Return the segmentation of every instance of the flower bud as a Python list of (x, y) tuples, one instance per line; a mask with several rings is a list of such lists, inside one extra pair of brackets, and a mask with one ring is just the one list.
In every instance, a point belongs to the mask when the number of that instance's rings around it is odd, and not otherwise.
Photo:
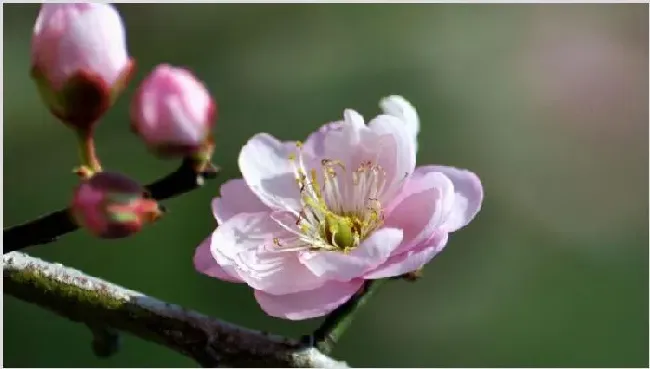
[(206, 87), (192, 73), (185, 69), (173, 67), (166, 64), (161, 64), (154, 69), (138, 88), (131, 105), (131, 125), (134, 132), (139, 135), (151, 151), (164, 157), (201, 155), (205, 151), (211, 151), (212, 143), (211, 131), (214, 124), (216, 106)]
[(146, 191), (141, 185), (124, 175), (113, 172), (99, 172), (84, 181), (76, 188), (71, 207), (73, 217), (79, 226), (87, 229), (94, 235), (101, 238), (122, 238), (138, 232), (144, 224), (151, 223), (159, 218), (163, 211), (156, 201), (145, 196)]
[(133, 61), (128, 57), (124, 27), (118, 11), (112, 5), (96, 3), (83, 3), (53, 4), (47, 3), (42, 5), (34, 27), (31, 50), (32, 68), (31, 73), (37, 84), (41, 96), (53, 114), (70, 126), (80, 129), (87, 129), (100, 118), (111, 105), (128, 82), (133, 70)]

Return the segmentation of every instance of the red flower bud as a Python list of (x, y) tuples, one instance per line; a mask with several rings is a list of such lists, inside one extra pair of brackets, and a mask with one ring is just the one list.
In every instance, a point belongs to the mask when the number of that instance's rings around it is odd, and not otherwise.
[(158, 219), (162, 214), (162, 210), (156, 201), (145, 196), (146, 192), (142, 186), (123, 174), (112, 172), (98, 172), (88, 179), (82, 181), (75, 191), (71, 208), (73, 217), (80, 226), (87, 229), (94, 235), (101, 238), (120, 238), (127, 237), (139, 231), (144, 224), (151, 223)]

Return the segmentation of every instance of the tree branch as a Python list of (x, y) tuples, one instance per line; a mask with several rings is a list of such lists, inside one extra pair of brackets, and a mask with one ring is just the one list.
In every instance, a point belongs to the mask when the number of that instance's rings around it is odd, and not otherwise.
[[(3, 253), (20, 250), (29, 246), (49, 243), (68, 233), (75, 231), (78, 227), (70, 216), (69, 207), (45, 215), (25, 223), (3, 229), (4, 244)], [(146, 186), (152, 197), (158, 200), (162, 200), (180, 195), (200, 187), (204, 180), (216, 177), (218, 169), (214, 168), (206, 172), (197, 174), (194, 169), (195, 165), (191, 160), (185, 159), (177, 170), (158, 180)]]
[(263, 367), (316, 367), (320, 368), (347, 367), (345, 363), (339, 362), (325, 355), (315, 348), (307, 347), (290, 339), (250, 330), (217, 320), (179, 306), (167, 303), (97, 278), (86, 275), (79, 271), (59, 264), (52, 264), (19, 252), (12, 252), (3, 256), (3, 276), (4, 292), (27, 302), (33, 303), (74, 321), (84, 323), (92, 327), (100, 340), (102, 335), (110, 334), (110, 329), (125, 331), (146, 340), (156, 342), (195, 360), (202, 366)]

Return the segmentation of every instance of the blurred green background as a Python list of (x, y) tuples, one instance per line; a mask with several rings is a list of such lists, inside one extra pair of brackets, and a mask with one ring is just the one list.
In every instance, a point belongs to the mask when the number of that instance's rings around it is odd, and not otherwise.
[[(159, 62), (187, 66), (206, 82), (219, 104), (215, 162), (224, 169), (218, 180), (195, 192), (166, 202), (172, 213), (141, 234), (123, 241), (100, 241), (81, 231), (52, 244), (27, 249), (27, 253), (71, 266), (128, 287), (238, 324), (297, 337), (318, 325), (318, 320), (297, 323), (265, 317), (246, 287), (210, 279), (193, 271), (193, 249), (215, 227), (209, 204), (223, 180), (239, 176), (236, 160), (240, 147), (255, 133), (263, 130), (284, 139), (301, 139), (324, 122), (340, 119), (344, 108), (355, 108), (368, 119), (378, 113), (378, 99), (389, 94), (402, 94), (418, 108), (422, 123), (418, 161), (470, 168), (481, 176), (487, 194), (481, 214), (469, 227), (453, 235), (446, 250), (425, 269), (425, 277), (417, 283), (390, 283), (362, 311), (333, 354), (357, 367), (576, 366), (648, 366), (648, 357), (648, 8), (647, 4), (578, 5), (316, 4), (279, 5), (269, 4), (119, 5), (127, 30), (130, 53), (138, 62), (138, 75), (98, 129), (98, 150), (104, 165), (148, 182), (174, 169), (178, 163), (154, 159), (128, 130), (128, 105), (136, 84)], [(4, 227), (18, 223), (67, 204), (77, 179), (70, 171), (77, 162), (73, 134), (47, 113), (29, 76), (29, 41), (39, 5), (4, 5), (4, 141)], [(124, 367), (195, 367), (193, 361), (159, 346), (126, 336), (120, 354), (106, 360), (92, 356), (88, 329), (6, 295), (4, 301), (4, 366)]]

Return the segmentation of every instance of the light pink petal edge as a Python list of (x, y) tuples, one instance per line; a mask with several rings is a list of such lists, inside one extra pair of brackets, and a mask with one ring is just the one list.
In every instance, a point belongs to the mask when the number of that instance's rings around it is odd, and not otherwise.
[(453, 208), (446, 221), (444, 227), (447, 232), (454, 232), (470, 223), (480, 211), (484, 195), (483, 187), (480, 178), (474, 173), (464, 169), (446, 166), (424, 166), (418, 168), (418, 171), (425, 172), (439, 172), (445, 174), (453, 183), (456, 195)]
[(415, 143), (415, 147), (417, 151), (417, 139), (420, 129), (420, 121), (416, 110), (411, 103), (401, 96), (397, 95), (392, 95), (382, 99), (379, 104), (384, 113), (390, 115), (400, 118), (408, 129)]
[(269, 207), (264, 204), (252, 191), (248, 186), (243, 179), (234, 179), (226, 182), (220, 187), (220, 197), (214, 198), (212, 202), (212, 208), (214, 216), (218, 223), (222, 224), (234, 216), (240, 213), (253, 213), (266, 211), (270, 211)]
[(92, 7), (70, 22), (69, 27), (61, 36), (58, 53), (59, 61), (64, 71), (64, 75), (68, 75), (79, 70), (88, 69), (100, 75), (110, 86), (114, 83), (128, 63), (125, 30), (121, 17), (114, 6), (107, 4), (103, 6)]
[(346, 302), (362, 287), (364, 281), (362, 278), (347, 282), (340, 282), (332, 281), (327, 283), (320, 288), (291, 294), (281, 295), (272, 295), (259, 291), (255, 291), (255, 298), (263, 310), (269, 315), (275, 317), (292, 320), (301, 320), (319, 317), (327, 314)]
[(424, 266), (432, 260), (434, 256), (438, 254), (446, 245), (448, 238), (448, 234), (444, 234), (436, 235), (422, 245), (401, 254), (392, 257), (383, 265), (364, 277), (368, 279), (376, 279), (393, 277), (414, 271)]
[(295, 175), (289, 159), (290, 155), (296, 151), (296, 146), (294, 142), (282, 142), (267, 133), (259, 133), (254, 136), (243, 146), (238, 159), (238, 164), (244, 180), (250, 188), (259, 198), (264, 203), (271, 208), (277, 210), (300, 210), (300, 197), (299, 188), (295, 181)]
[(306, 252), (300, 253), (300, 261), (317, 276), (330, 280), (347, 281), (357, 278), (385, 262), (395, 250), (402, 242), (403, 233), (401, 229), (389, 228), (383, 228), (375, 232), (358, 246), (348, 254), (336, 251), (326, 251)]
[(404, 241), (395, 254), (409, 250), (428, 239), (445, 224), (453, 207), (455, 195), (453, 185), (450, 179), (440, 172), (421, 172), (418, 167), (415, 172), (403, 187), (394, 204), (390, 204), (385, 222), (385, 226), (399, 228), (404, 230)]
[(239, 213), (219, 226), (213, 234), (210, 246), (212, 255), (221, 266), (229, 272), (233, 269), (237, 275), (252, 288), (264, 291), (270, 294), (285, 294), (314, 289), (323, 285), (327, 281), (316, 276), (298, 261), (297, 252), (278, 250), (274, 244), (274, 239), (286, 240), (292, 235), (279, 226), (267, 211), (258, 213)]
[(212, 236), (207, 238), (196, 248), (193, 260), (195, 268), (199, 272), (208, 276), (220, 279), (228, 282), (237, 283), (244, 283), (239, 277), (232, 275), (219, 265), (212, 255), (210, 247)]
[[(397, 193), (404, 183), (405, 179), (414, 172), (416, 163), (416, 142), (412, 137), (407, 127), (399, 118), (389, 115), (379, 115), (369, 122), (368, 126), (373, 133), (384, 138), (390, 137), (391, 141), (385, 141), (387, 145), (385, 148), (378, 147), (374, 147), (379, 164), (381, 164), (387, 175), (387, 183), (384, 192), (381, 196), (381, 201), (390, 201)], [(371, 143), (375, 145), (382, 142), (382, 139), (376, 139)]]

